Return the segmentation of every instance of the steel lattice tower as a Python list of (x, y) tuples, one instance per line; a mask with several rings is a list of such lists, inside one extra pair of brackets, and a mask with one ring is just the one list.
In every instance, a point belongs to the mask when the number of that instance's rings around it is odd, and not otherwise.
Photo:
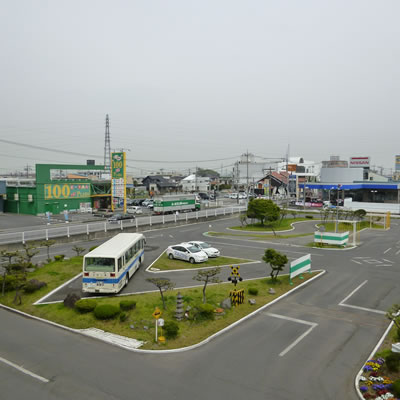
[(106, 170), (110, 170), (110, 163), (111, 155), (110, 140), (109, 121), (109, 117), (107, 113), (106, 117), (105, 134), (105, 138), (104, 157), (104, 165)]

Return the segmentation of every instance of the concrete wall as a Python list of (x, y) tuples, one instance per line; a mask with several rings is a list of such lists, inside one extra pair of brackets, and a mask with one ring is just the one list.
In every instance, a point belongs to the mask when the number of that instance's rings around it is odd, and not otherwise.
[(321, 177), (320, 179), (321, 183), (327, 182), (331, 183), (332, 182), (337, 182), (341, 184), (348, 183), (352, 183), (355, 181), (363, 181), (363, 168), (321, 168)]

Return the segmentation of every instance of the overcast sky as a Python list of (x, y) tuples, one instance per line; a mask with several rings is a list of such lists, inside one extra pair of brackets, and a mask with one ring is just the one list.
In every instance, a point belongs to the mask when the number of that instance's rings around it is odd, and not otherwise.
[[(372, 164), (393, 169), (395, 155), (399, 154), (400, 100), (400, 1), (340, 0), (201, 0), (85, 1), (2, 0), (0, 21), (1, 77), (0, 106), (0, 139), (97, 156), (96, 163), (102, 163), (104, 152), (104, 126), (106, 113), (110, 116), (111, 148), (128, 148), (130, 172), (144, 172), (150, 169), (187, 169), (195, 166), (217, 168), (230, 165), (246, 150), (261, 157), (284, 157), (290, 144), (290, 154), (319, 162), (335, 154), (346, 160), (351, 156), (370, 156)], [(83, 163), (90, 157), (65, 155), (0, 142), (0, 173), (22, 168), (27, 164), (58, 162)], [(180, 164), (141, 162), (135, 160), (193, 161)], [(218, 160), (202, 164), (201, 160)]]

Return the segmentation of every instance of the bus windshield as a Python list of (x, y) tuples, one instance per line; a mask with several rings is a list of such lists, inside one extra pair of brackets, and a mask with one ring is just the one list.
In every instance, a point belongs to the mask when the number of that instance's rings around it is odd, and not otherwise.
[(107, 272), (114, 272), (115, 268), (115, 260), (114, 258), (92, 257), (88, 257), (86, 258), (85, 259), (85, 271)]

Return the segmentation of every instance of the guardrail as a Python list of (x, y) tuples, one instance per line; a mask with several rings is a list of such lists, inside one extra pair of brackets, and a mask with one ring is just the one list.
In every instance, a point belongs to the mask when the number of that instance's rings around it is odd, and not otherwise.
[(114, 223), (105, 221), (85, 224), (70, 224), (66, 223), (65, 226), (27, 231), (13, 232), (0, 234), (0, 245), (16, 243), (20, 243), (24, 244), (28, 241), (40, 241), (63, 237), (72, 237), (70, 236), (85, 234), (89, 236), (89, 234), (102, 231), (106, 232), (109, 230), (123, 230), (127, 228), (136, 228), (158, 224), (175, 223), (179, 223), (199, 220), (201, 218), (206, 218), (229, 215), (246, 210), (246, 206), (236, 206), (232, 207), (207, 209), (201, 211), (186, 213), (162, 215), (154, 215), (139, 217), (135, 219), (122, 220)]

